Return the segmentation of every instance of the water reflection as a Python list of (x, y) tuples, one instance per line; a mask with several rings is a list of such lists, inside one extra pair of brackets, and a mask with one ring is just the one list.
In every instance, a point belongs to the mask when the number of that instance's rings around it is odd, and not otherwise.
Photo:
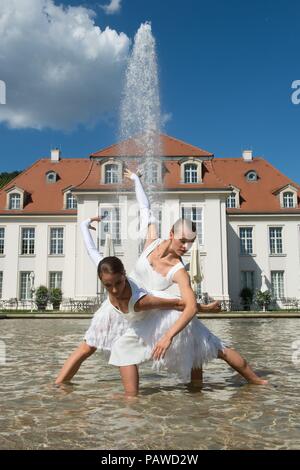
[(2, 320), (0, 339), (6, 342), (7, 364), (0, 367), (1, 388), (0, 393), (0, 449), (238, 449), (298, 449), (300, 444), (299, 425), (299, 414), (300, 408), (298, 367), (292, 363), (292, 342), (300, 338), (300, 327), (297, 319), (239, 320), (222, 320), (205, 321), (214, 332), (233, 345), (246, 356), (256, 369), (268, 376), (271, 385), (261, 387), (245, 384), (243, 380), (222, 361), (215, 361), (207, 366), (204, 376), (205, 384), (201, 391), (177, 384), (175, 378), (153, 372), (148, 365), (141, 368), (141, 394), (138, 399), (129, 401), (124, 399), (117, 369), (107, 365), (100, 355), (96, 354), (86, 362), (72, 383), (59, 387), (53, 386), (53, 379), (67, 355), (81, 339), (88, 323), (83, 320)]

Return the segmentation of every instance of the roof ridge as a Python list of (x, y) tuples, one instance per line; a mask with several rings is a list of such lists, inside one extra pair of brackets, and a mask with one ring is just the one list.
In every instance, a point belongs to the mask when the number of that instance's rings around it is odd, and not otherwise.
[(300, 187), (300, 185), (288, 177), (277, 168), (272, 165), (269, 161), (263, 158), (260, 159), (263, 161), (270, 167), (274, 170), (281, 174), (279, 175), (282, 176), (288, 180), (288, 182), (287, 184), (291, 183), (297, 187), (299, 191)]
[(160, 133), (160, 136), (163, 136), (168, 138), (176, 142), (178, 142), (187, 146), (192, 147), (196, 149), (200, 150), (209, 154), (214, 155), (212, 152), (208, 152), (208, 151), (201, 148), (195, 145), (191, 144), (188, 143), (182, 140), (164, 133)]
[(44, 159), (41, 158), (39, 159), (23, 170), (16, 176), (11, 180), (4, 186), (0, 189), (0, 193), (6, 190), (7, 187), (15, 185), (11, 183), (14, 183), (15, 181), (15, 180), (22, 176), (25, 172), (30, 170), (32, 168), (39, 162)]

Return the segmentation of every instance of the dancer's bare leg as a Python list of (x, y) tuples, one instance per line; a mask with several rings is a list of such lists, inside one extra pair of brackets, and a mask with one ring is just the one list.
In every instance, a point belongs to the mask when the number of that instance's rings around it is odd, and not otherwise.
[(218, 358), (222, 359), (225, 361), (233, 368), (238, 372), (250, 383), (260, 385), (264, 385), (268, 383), (268, 381), (260, 378), (255, 373), (251, 368), (247, 362), (238, 352), (234, 350), (229, 348), (225, 348), (224, 351), (218, 350)]
[(195, 368), (197, 369), (192, 369), (191, 374), (191, 385), (196, 386), (200, 388), (202, 388), (203, 382), (203, 372), (202, 368)]
[(84, 342), (79, 345), (79, 346), (67, 359), (55, 381), (56, 385), (60, 384), (64, 382), (70, 381), (75, 374), (76, 374), (82, 363), (85, 360), (93, 354), (96, 350), (96, 348), (90, 346)]
[(139, 389), (139, 376), (138, 369), (136, 365), (129, 365), (127, 366), (123, 366), (119, 367), (121, 377), (124, 388), (126, 398), (127, 397), (134, 397), (138, 395)]

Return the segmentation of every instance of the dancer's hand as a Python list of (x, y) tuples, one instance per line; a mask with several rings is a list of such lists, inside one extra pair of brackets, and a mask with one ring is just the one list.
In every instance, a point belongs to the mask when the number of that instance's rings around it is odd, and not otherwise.
[(133, 178), (131, 178), (134, 173), (132, 172), (127, 168), (126, 168), (124, 172), (124, 177), (127, 178), (131, 180)]
[(169, 337), (165, 335), (164, 337), (157, 342), (152, 351), (152, 357), (154, 360), (158, 360), (162, 358), (164, 358), (165, 355), (172, 342), (172, 338)]
[(96, 228), (90, 224), (94, 223), (92, 222), (100, 222), (102, 219), (102, 217), (101, 217), (98, 216), (94, 217), (90, 219), (91, 221), (88, 227), (91, 230), (96, 230)]

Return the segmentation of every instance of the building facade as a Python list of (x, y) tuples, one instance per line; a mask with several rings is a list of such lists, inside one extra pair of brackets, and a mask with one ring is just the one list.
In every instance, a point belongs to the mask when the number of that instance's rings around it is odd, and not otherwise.
[(300, 228), (299, 185), (290, 180), (262, 158), (254, 157), (251, 151), (245, 151), (240, 158), (216, 159), (212, 153), (165, 135), (160, 135), (162, 154), (150, 162), (143, 160), (138, 144), (132, 140), (111, 146), (82, 159), (63, 159), (57, 149), (51, 151), (51, 157), (39, 160), (0, 190), (0, 296), (2, 300), (17, 299), (25, 302), (32, 298), (32, 289), (42, 285), (61, 288), (65, 299), (95, 298), (99, 293), (100, 288), (94, 266), (86, 254), (79, 228), (80, 222), (86, 218), (99, 214), (105, 217), (94, 234), (99, 251), (103, 251), (107, 232), (112, 236), (116, 255), (120, 257), (129, 273), (141, 250), (138, 225), (139, 215), (132, 183), (122, 177), (125, 165), (134, 171), (140, 169), (142, 179), (152, 198), (161, 238), (168, 237), (171, 226), (180, 217), (191, 218), (196, 224), (201, 253), (203, 276), (201, 291), (213, 298), (239, 303), (241, 288), (270, 289), (279, 305), (291, 298), (300, 299)]

